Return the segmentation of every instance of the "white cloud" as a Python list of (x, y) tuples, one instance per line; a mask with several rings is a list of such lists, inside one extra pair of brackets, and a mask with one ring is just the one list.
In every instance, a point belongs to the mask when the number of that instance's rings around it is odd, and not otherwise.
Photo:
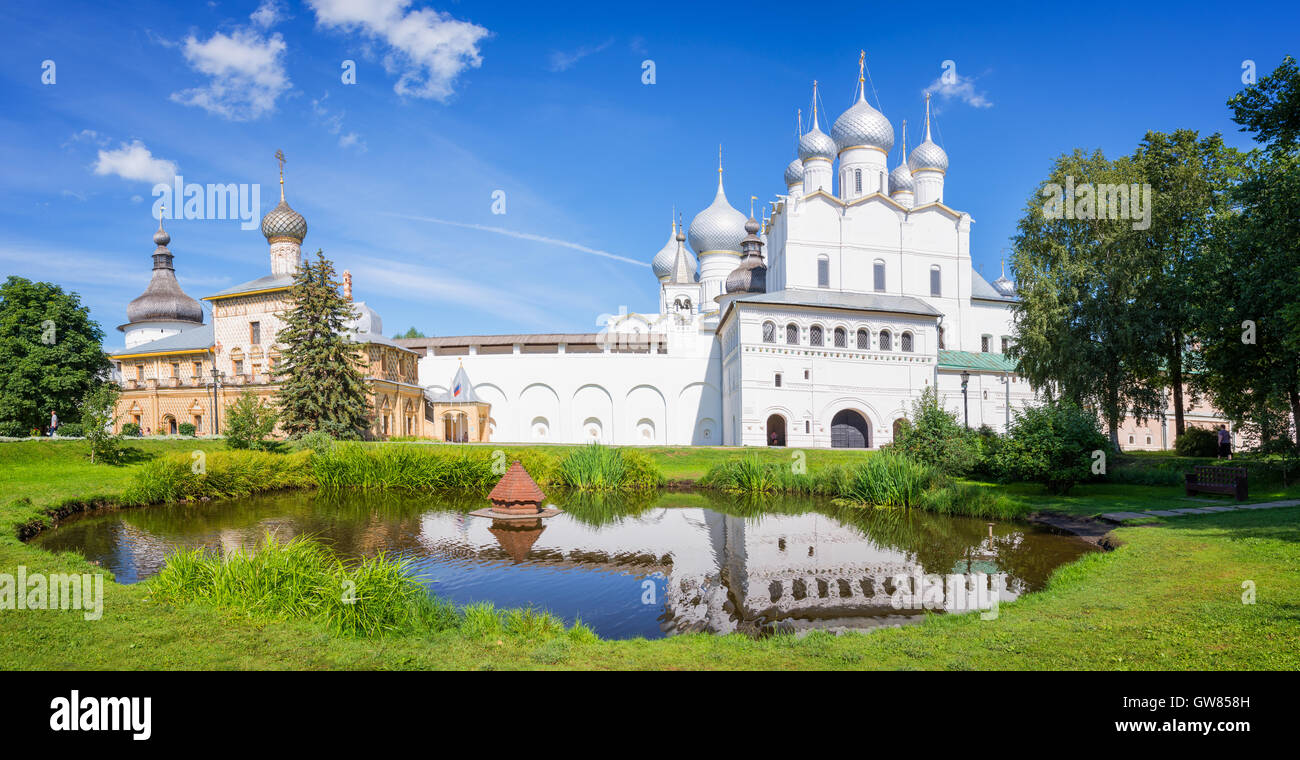
[(197, 106), (228, 119), (239, 121), (256, 119), (274, 110), (277, 98), (292, 86), (284, 66), (285, 42), (279, 33), (266, 36), (252, 29), (242, 28), (227, 34), (217, 32), (204, 42), (190, 34), (183, 42), (183, 54), (192, 68), (210, 77), (208, 85), (172, 93), (172, 100), (186, 105)]
[(604, 50), (610, 46), (614, 40), (610, 39), (597, 46), (583, 46), (572, 52), (555, 51), (551, 53), (549, 69), (553, 72), (562, 72), (567, 70), (584, 58)]
[(368, 147), (356, 132), (343, 132), (343, 120), (346, 115), (345, 111), (333, 112), (324, 106), (324, 102), (328, 99), (330, 93), (326, 92), (319, 100), (312, 100), (312, 106), (313, 112), (329, 133), (338, 137), (338, 147), (343, 148), (355, 148), (360, 152), (365, 152)]
[[(358, 292), (363, 293), (369, 288), (378, 290), (391, 298), (425, 304), (432, 302), (457, 304), (501, 318), (512, 319), (520, 324), (538, 325), (545, 324), (554, 319), (554, 315), (531, 303), (522, 302), (512, 291), (484, 285), (449, 274), (445, 269), (427, 267), (406, 262), (374, 257), (354, 257), (362, 262), (349, 267), (356, 278)], [(509, 309), (502, 312), (499, 304), (511, 304)]]
[(134, 140), (131, 144), (121, 143), (119, 148), (114, 150), (99, 150), (97, 160), (93, 168), (95, 175), (116, 175), (126, 180), (147, 182), (151, 184), (172, 182), (178, 171), (176, 163), (172, 161), (154, 157), (149, 149), (140, 140)]
[(445, 100), (453, 94), (453, 86), (458, 76), (468, 68), (478, 68), (482, 62), (478, 44), (491, 33), (486, 28), (453, 18), (450, 14), (428, 9), (408, 10), (412, 0), (309, 0), (320, 26), (358, 32), (387, 44), (382, 60), (386, 71), (399, 77), (393, 88), (398, 95)]
[(284, 18), (282, 9), (276, 0), (264, 0), (259, 6), (250, 16), (250, 18), (254, 24), (264, 29), (268, 29), (273, 26)]
[(973, 77), (963, 77), (953, 71), (944, 74), (937, 78), (924, 90), (924, 94), (936, 94), (945, 100), (957, 99), (975, 108), (988, 108), (994, 104), (986, 98), (986, 93), (976, 91)]

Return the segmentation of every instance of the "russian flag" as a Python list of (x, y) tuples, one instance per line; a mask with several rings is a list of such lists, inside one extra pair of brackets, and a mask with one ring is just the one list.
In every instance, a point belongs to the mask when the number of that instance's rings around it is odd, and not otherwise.
[(453, 397), (458, 397), (461, 392), (461, 385), (458, 380), (454, 387), (453, 392)]

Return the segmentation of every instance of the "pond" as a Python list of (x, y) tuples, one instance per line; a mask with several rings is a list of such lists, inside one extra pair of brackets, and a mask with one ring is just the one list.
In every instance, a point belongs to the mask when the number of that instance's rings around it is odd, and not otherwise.
[(332, 494), (307, 491), (229, 500), (129, 509), (71, 519), (32, 540), (49, 551), (75, 550), (113, 572), (120, 583), (134, 583), (155, 575), (176, 548), (205, 547), (218, 552), (254, 551), (269, 532), (281, 539), (311, 535), (345, 559), (385, 554), (410, 560), (413, 573), (435, 594), (458, 603), (491, 602), (503, 608), (528, 607), (550, 611), (568, 622), (580, 619), (603, 638), (661, 637), (691, 631), (758, 634), (778, 630), (858, 630), (918, 621), (926, 614), (916, 602), (900, 610), (891, 601), (899, 575), (981, 573), (998, 580), (1000, 602), (1043, 587), (1053, 569), (1095, 549), (1085, 542), (1023, 525), (911, 512), (856, 509), (804, 497), (737, 498), (701, 492), (668, 492), (631, 496), (547, 495), (564, 513), (546, 520), (500, 521), (467, 514), (488, 504), (481, 494), (456, 494), (427, 497), (355, 492)]

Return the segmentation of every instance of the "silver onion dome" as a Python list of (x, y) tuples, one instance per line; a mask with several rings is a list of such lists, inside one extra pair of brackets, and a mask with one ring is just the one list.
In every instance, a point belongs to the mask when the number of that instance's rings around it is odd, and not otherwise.
[(689, 227), (688, 234), (690, 245), (697, 255), (712, 251), (723, 251), (739, 253), (741, 249), (741, 242), (746, 234), (744, 226), (746, 218), (741, 212), (731, 207), (726, 198), (722, 182), (720, 169), (718, 187), (712, 204), (695, 216)]
[(279, 237), (291, 238), (301, 243), (307, 233), (307, 224), (304, 217), (292, 209), (283, 198), (262, 220), (262, 232), (268, 240)]
[(128, 323), (149, 322), (187, 322), (199, 325), (203, 324), (203, 308), (197, 301), (184, 293), (176, 279), (172, 262), (173, 256), (166, 246), (170, 241), (170, 236), (163, 230), (160, 219), (159, 230), (155, 233), (153, 239), (157, 246), (153, 254), (153, 272), (149, 284), (143, 293), (128, 304), (127, 311)]
[[(676, 261), (678, 247), (683, 239), (674, 219), (669, 240), (665, 245), (655, 256), (652, 261), (652, 269), (656, 278), (663, 281), (672, 275)], [(688, 264), (693, 272), (697, 264), (694, 256), (688, 249), (685, 253)]]
[(949, 165), (948, 158), (945, 151), (931, 139), (929, 98), (927, 94), (926, 105), (926, 123), (924, 141), (914, 149), (908, 158), (908, 166), (913, 173), (924, 170), (932, 170), (946, 173)]
[(798, 159), (794, 159), (787, 166), (784, 173), (784, 179), (787, 187), (802, 183), (804, 172), (802, 162)]
[(819, 129), (815, 116), (814, 123), (810, 131), (800, 138), (798, 152), (800, 160), (804, 162), (817, 159), (833, 160), (837, 154), (837, 149), (834, 140)]
[(1005, 263), (1003, 261), (1000, 276), (991, 284), (1001, 296), (1014, 297), (1016, 293), (1015, 283), (1005, 275)]
[(907, 163), (906, 119), (902, 125), (902, 134), (901, 157), (899, 165), (889, 174), (889, 192), (890, 196), (900, 192), (914, 193), (915, 189), (914, 179)]
[(831, 134), (839, 153), (854, 147), (867, 147), (876, 148), (886, 153), (892, 149), (894, 142), (894, 131), (890, 122), (884, 115), (869, 104), (865, 98), (864, 85), (860, 77), (858, 100), (833, 123)]
[(889, 192), (891, 196), (896, 193), (905, 192), (914, 193), (914, 180), (911, 172), (906, 163), (901, 163), (889, 174)]

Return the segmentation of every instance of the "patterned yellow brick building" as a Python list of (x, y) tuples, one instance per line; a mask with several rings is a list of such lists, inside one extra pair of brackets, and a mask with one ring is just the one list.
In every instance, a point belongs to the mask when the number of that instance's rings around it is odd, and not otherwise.
[[(280, 387), (276, 373), (282, 348), (275, 340), (282, 327), (294, 273), (301, 260), (301, 245), (307, 230), (306, 220), (285, 202), (281, 173), (281, 201), (263, 219), (262, 230), (270, 246), (271, 273), (203, 298), (212, 310), (211, 322), (204, 324), (204, 308), (180, 289), (174, 270), (169, 236), (160, 225), (154, 236), (153, 275), (145, 292), (127, 307), (128, 322), (117, 328), (125, 333), (125, 349), (110, 355), (123, 390), (117, 408), (117, 430), (134, 421), (146, 434), (177, 433), (181, 424), (192, 423), (199, 434), (219, 433), (226, 408), (247, 389), (270, 403)], [(432, 423), (426, 421), (426, 398), (417, 378), (417, 353), (383, 336), (381, 318), (364, 303), (353, 303), (358, 316), (348, 324), (348, 338), (362, 346), (362, 368), (372, 402), (372, 436), (383, 439), (395, 436), (436, 437)], [(344, 295), (351, 301), (351, 275), (344, 271)]]

